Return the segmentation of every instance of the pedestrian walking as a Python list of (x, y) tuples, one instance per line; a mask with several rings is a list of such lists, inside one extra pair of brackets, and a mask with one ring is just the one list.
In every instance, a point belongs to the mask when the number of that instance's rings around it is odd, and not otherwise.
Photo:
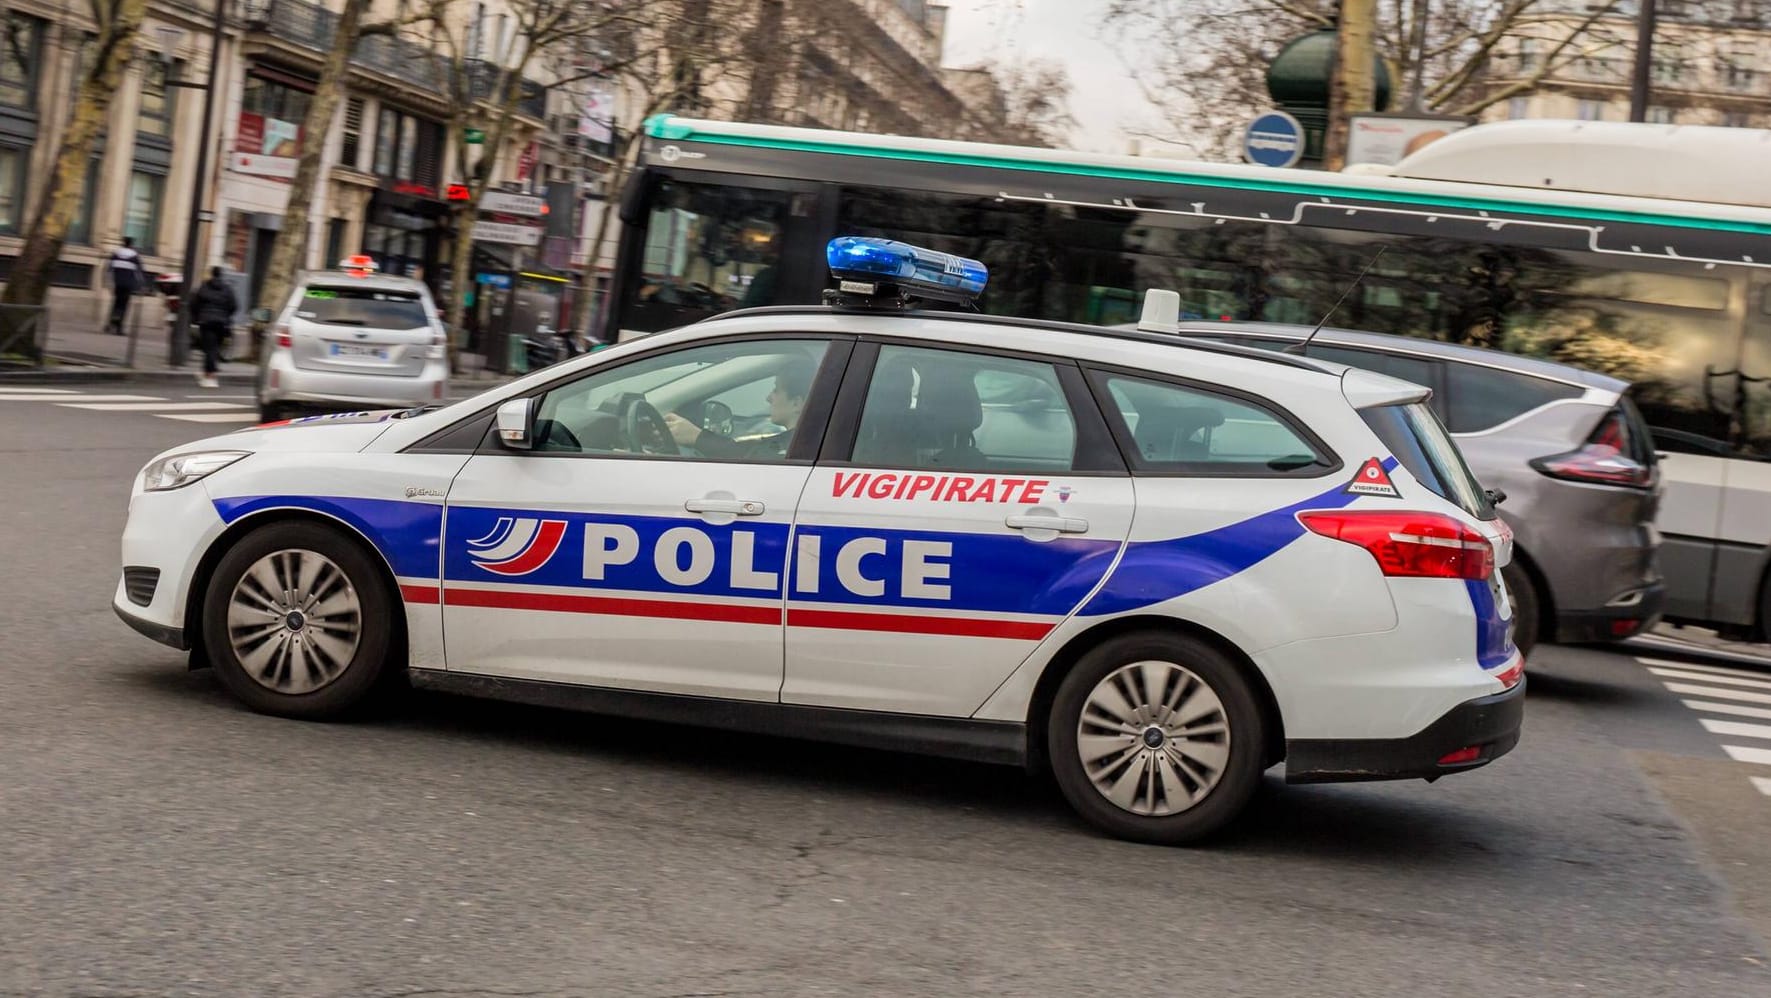
[(124, 335), (124, 325), (130, 298), (146, 289), (150, 283), (139, 252), (134, 248), (134, 238), (125, 236), (121, 247), (112, 250), (109, 261), (110, 276), (114, 293), (111, 313), (107, 329), (115, 335)]
[(206, 388), (216, 388), (220, 385), (216, 377), (222, 340), (239, 308), (237, 297), (223, 277), (223, 269), (219, 266), (211, 268), (211, 276), (194, 291), (187, 302), (192, 321), (197, 322), (203, 359), (203, 372), (197, 376), (199, 385)]

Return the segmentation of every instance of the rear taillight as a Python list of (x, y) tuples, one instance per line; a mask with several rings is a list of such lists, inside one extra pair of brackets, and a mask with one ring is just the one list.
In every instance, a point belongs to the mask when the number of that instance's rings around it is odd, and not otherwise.
[(439, 360), (447, 358), (446, 337), (440, 332), (435, 332), (427, 352), (427, 359)]
[(278, 325), (275, 330), (275, 346), (280, 349), (288, 349), (292, 348), (292, 337), (288, 325)]
[(1571, 452), (1534, 459), (1529, 463), (1541, 473), (1553, 478), (1587, 483), (1642, 488), (1650, 487), (1653, 482), (1653, 469), (1630, 457), (1630, 427), (1624, 412), (1613, 408), (1581, 447)]
[(1301, 524), (1314, 533), (1366, 548), (1373, 556), (1386, 576), (1473, 579), (1486, 579), (1493, 573), (1495, 557), (1493, 546), (1480, 533), (1449, 516), (1434, 513), (1374, 510), (1370, 511), (1315, 511), (1296, 514)]

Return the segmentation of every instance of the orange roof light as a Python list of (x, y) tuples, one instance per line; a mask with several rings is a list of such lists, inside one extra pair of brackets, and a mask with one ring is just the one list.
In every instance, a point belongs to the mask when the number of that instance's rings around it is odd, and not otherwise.
[(346, 273), (356, 277), (365, 277), (375, 272), (378, 268), (373, 258), (366, 254), (357, 254), (346, 258), (340, 263), (339, 269)]

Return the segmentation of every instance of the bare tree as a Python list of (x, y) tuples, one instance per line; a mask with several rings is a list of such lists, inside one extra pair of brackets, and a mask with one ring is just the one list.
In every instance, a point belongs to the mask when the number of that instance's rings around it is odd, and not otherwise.
[(994, 81), (1003, 103), (1001, 119), (985, 132), (986, 140), (1022, 145), (1051, 147), (1067, 144), (1078, 122), (1070, 110), (1072, 83), (1062, 64), (1046, 59), (1033, 59), (1014, 63), (1000, 63), (984, 68)]
[[(1418, 101), (1422, 111), (1472, 116), (1508, 98), (1531, 92), (1578, 60), (1608, 57), (1628, 48), (1628, 26), (1615, 18), (1622, 0), (1597, 0), (1574, 10), (1558, 0), (1377, 0), (1375, 49), (1380, 60), (1394, 72), (1392, 108)], [(1273, 105), (1265, 84), (1266, 71), (1285, 43), (1310, 30), (1334, 28), (1339, 11), (1339, 0), (1111, 0), (1104, 23), (1108, 33), (1123, 43), (1144, 95), (1156, 106), (1166, 125), (1150, 137), (1186, 142), (1230, 156), (1242, 126), (1259, 110)], [(1532, 60), (1507, 63), (1503, 55), (1531, 45)]]
[(12, 305), (41, 305), (47, 297), (51, 272), (58, 261), (70, 227), (85, 195), (85, 179), (95, 140), (107, 120), (111, 104), (135, 51), (138, 34), (147, 8), (147, 0), (89, 0), (85, 7), (97, 30), (84, 66), (72, 115), (62, 136), (46, 187), (31, 218), (21, 250), (11, 270), (0, 303)]
[(618, 94), (603, 186), (609, 197), (587, 245), (584, 290), (575, 300), (570, 329), (587, 332), (594, 298), (592, 281), (612, 226), (612, 204), (636, 167), (644, 137), (643, 122), (665, 110), (723, 118), (741, 115), (750, 120), (766, 121), (775, 118), (781, 96), (778, 53), (784, 4), (779, 0), (656, 0), (647, 6), (648, 23), (600, 42), (589, 78)]
[(301, 148), (280, 230), (275, 236), (259, 299), (273, 309), (280, 309), (292, 288), (306, 250), (310, 209), (320, 177), (326, 137), (338, 107), (350, 68), (350, 58), (362, 38), (392, 34), (414, 19), (397, 19), (363, 23), (363, 15), (372, 0), (346, 0), (303, 121)]

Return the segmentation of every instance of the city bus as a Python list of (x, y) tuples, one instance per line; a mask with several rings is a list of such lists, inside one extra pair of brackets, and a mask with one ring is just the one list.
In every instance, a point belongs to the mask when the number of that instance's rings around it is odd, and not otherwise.
[(648, 120), (639, 168), (621, 195), (622, 232), (601, 337), (627, 339), (743, 306), (818, 303), (826, 286), (825, 243), (838, 234), (889, 237), (983, 261), (992, 275), (979, 307), (989, 313), (1106, 324), (1134, 321), (1145, 289), (1178, 291), (1186, 318), (1316, 324), (1350, 287), (1333, 325), (1500, 349), (1595, 370), (1632, 382), (1631, 396), (1654, 432), (1665, 490), (1658, 515), (1667, 618), (1738, 634), (1763, 634), (1771, 605), (1771, 193), (1759, 172), (1771, 151), (1771, 133), (1756, 130), (1559, 122), (1512, 122), (1476, 126), (1437, 141), (1383, 175), (1278, 169), (659, 117)]

